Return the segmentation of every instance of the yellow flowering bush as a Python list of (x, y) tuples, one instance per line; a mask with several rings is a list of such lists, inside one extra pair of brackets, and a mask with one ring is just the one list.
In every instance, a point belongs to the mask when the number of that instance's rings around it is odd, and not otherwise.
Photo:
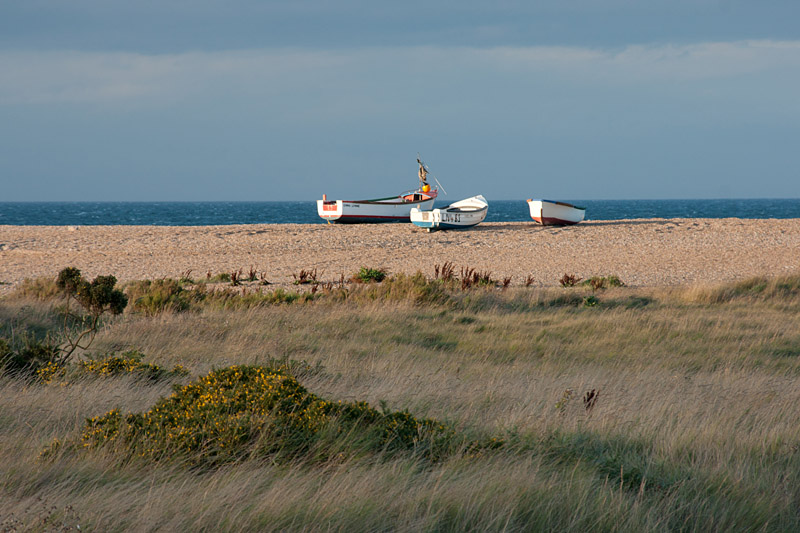
[(310, 393), (292, 376), (280, 370), (257, 366), (235, 366), (213, 371), (190, 384), (176, 388), (172, 395), (161, 400), (145, 413), (123, 415), (118, 409), (86, 421), (79, 445), (88, 450), (110, 445), (128, 457), (138, 456), (152, 459), (180, 457), (192, 464), (217, 464), (252, 457), (268, 457), (277, 461), (303, 458), (321, 460), (380, 451), (414, 451), (435, 459), (465, 444), (450, 427), (430, 419), (418, 419), (406, 412), (377, 411), (364, 402), (330, 402)]
[(142, 362), (143, 354), (135, 350), (131, 350), (120, 354), (107, 354), (103, 356), (79, 361), (73, 364), (60, 364), (52, 362), (45, 365), (37, 370), (37, 376), (42, 382), (51, 383), (71, 377), (77, 377), (91, 376), (106, 377), (126, 375), (132, 375), (146, 380), (155, 381), (188, 375), (187, 370), (180, 365), (173, 366), (172, 370), (167, 370), (157, 365)]

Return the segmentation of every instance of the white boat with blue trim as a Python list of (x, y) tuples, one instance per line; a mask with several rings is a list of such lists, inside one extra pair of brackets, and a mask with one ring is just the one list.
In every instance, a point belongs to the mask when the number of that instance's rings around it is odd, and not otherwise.
[(325, 194), (321, 200), (317, 200), (318, 215), (329, 222), (344, 223), (371, 223), (409, 221), (411, 208), (420, 207), (427, 209), (432, 207), (438, 194), (438, 189), (432, 189), (427, 182), (428, 169), (419, 158), (419, 185), (417, 189), (405, 192), (396, 196), (365, 200), (328, 200)]
[(424, 210), (420, 208), (413, 208), (410, 213), (411, 222), (417, 226), (430, 231), (442, 229), (467, 229), (475, 226), (484, 220), (488, 211), (488, 203), (482, 194), (453, 203), (445, 207), (428, 210)]

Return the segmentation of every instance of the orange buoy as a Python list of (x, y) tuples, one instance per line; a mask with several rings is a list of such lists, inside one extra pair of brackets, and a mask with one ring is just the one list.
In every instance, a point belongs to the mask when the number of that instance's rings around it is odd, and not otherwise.
[(423, 184), (422, 191), (426, 193), (428, 193), (429, 192), (431, 188), (429, 184), (425, 184), (424, 186)]

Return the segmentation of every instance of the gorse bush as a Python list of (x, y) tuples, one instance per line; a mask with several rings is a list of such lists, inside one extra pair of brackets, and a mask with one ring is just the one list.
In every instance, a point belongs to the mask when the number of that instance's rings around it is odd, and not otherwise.
[(88, 420), (80, 438), (80, 445), (88, 450), (107, 447), (125, 458), (140, 457), (155, 459), (179, 458), (191, 464), (211, 465), (251, 458), (269, 458), (273, 461), (303, 460), (324, 461), (368, 453), (410, 451), (431, 459), (437, 459), (470, 445), (447, 426), (431, 419), (418, 419), (406, 412), (377, 411), (364, 402), (330, 402), (310, 393), (293, 377), (281, 371), (259, 366), (235, 366), (214, 371), (190, 384), (177, 388), (174, 394), (161, 400), (145, 413), (124, 415), (118, 409)]
[(135, 349), (118, 354), (108, 354), (79, 361), (75, 364), (61, 365), (51, 362), (40, 367), (36, 373), (39, 379), (45, 383), (72, 378), (80, 378), (88, 376), (103, 377), (111, 377), (129, 375), (148, 381), (159, 381), (188, 375), (187, 371), (180, 365), (174, 366), (171, 370), (167, 370), (157, 365), (142, 362), (144, 355)]

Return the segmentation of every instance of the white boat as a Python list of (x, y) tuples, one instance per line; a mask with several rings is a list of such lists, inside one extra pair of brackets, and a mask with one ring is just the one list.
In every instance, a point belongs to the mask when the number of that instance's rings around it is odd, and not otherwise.
[(438, 194), (438, 189), (432, 189), (427, 182), (427, 175), (428, 171), (424, 164), (418, 158), (420, 183), (417, 189), (405, 192), (396, 196), (365, 200), (328, 200), (325, 194), (321, 200), (317, 200), (318, 215), (329, 222), (346, 223), (367, 223), (405, 221), (409, 221), (411, 209), (417, 207), (428, 209), (432, 207)]
[(472, 197), (462, 200), (445, 207), (428, 210), (424, 210), (416, 207), (411, 210), (410, 217), (412, 223), (429, 231), (440, 229), (466, 229), (475, 226), (484, 220), (488, 211), (488, 203), (482, 195)]
[(563, 202), (538, 199), (528, 199), (527, 201), (529, 206), (531, 218), (540, 224), (545, 225), (571, 225), (579, 223), (584, 219), (585, 213), (585, 208)]

